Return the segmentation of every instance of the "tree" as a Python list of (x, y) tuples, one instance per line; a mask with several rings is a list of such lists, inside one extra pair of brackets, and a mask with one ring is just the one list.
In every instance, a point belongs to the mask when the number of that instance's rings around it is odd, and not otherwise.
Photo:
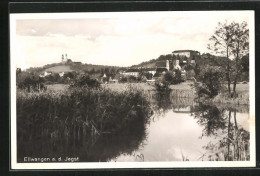
[(181, 72), (182, 71), (178, 70), (173, 71), (175, 72), (169, 71), (164, 74), (162, 79), (164, 79), (161, 81), (164, 81), (168, 83), (169, 84), (178, 84), (182, 82), (181, 73)]
[[(226, 22), (224, 23), (219, 23), (217, 28), (213, 35), (211, 36), (210, 40), (212, 43), (208, 45), (208, 48), (212, 50), (216, 53), (217, 53), (221, 54), (227, 58), (227, 66), (225, 70), (227, 82), (228, 82), (228, 91), (230, 96), (236, 95), (236, 87), (237, 81), (242, 72), (240, 71), (242, 70), (241, 65), (241, 58), (249, 52), (249, 41), (248, 43), (249, 35), (249, 30), (246, 22), (239, 23), (233, 22), (229, 24)], [(233, 80), (233, 91), (231, 94), (231, 77)], [(234, 59), (233, 64), (235, 65), (231, 65), (231, 57), (235, 58)], [(233, 75), (231, 73), (232, 71)]]
[(208, 67), (203, 68), (201, 71), (199, 76), (201, 81), (202, 81), (202, 86), (198, 86), (196, 87), (197, 91), (199, 97), (204, 94), (208, 96), (210, 98), (212, 98), (218, 94), (221, 89), (221, 85), (222, 77), (223, 72), (220, 67), (206, 66)]
[(173, 72), (169, 71), (165, 73), (164, 76), (164, 80), (170, 84), (173, 83), (173, 82), (175, 78)]
[(93, 74), (96, 73), (95, 69), (93, 67), (89, 72), (89, 74)]
[(244, 72), (248, 72), (249, 70), (249, 54), (246, 55), (241, 58), (241, 63), (243, 73)]
[(242, 22), (241, 24), (237, 23), (233, 23), (233, 37), (232, 52), (235, 57), (234, 69), (233, 73), (235, 73), (234, 77), (233, 86), (233, 95), (236, 95), (236, 88), (237, 80), (241, 74), (242, 72), (242, 68), (241, 63), (242, 57), (248, 54), (249, 52), (249, 30), (246, 22)]
[(71, 88), (75, 87), (82, 88), (99, 88), (100, 86), (99, 80), (98, 82), (96, 79), (92, 79), (87, 75), (81, 75), (83, 76), (79, 76), (77, 79), (76, 78), (70, 86)]
[(230, 76), (230, 56), (232, 53), (232, 48), (234, 32), (233, 30), (234, 26), (234, 23), (228, 24), (226, 20), (223, 24), (219, 22), (217, 27), (214, 33), (209, 40), (212, 43), (208, 44), (208, 49), (213, 50), (215, 53), (220, 54), (226, 57), (227, 59), (227, 61), (225, 71), (226, 77), (228, 84), (228, 90), (229, 94), (231, 93), (231, 89), (230, 87), (231, 83)]
[(34, 73), (22, 72), (17, 76), (17, 82), (16, 80), (17, 86), (20, 90), (21, 89), (25, 90), (29, 92), (32, 91), (36, 91), (45, 90), (47, 89), (44, 84), (45, 81), (44, 78), (39, 77), (38, 75)]
[(174, 84), (178, 84), (182, 82), (183, 80), (182, 81), (181, 71), (177, 69), (177, 70), (174, 71), (174, 79), (172, 83)]

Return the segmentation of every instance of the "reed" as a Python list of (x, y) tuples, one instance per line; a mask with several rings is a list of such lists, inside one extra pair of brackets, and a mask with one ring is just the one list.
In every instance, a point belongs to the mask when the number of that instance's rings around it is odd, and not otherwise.
[(142, 92), (133, 89), (129, 89), (122, 92), (114, 92), (107, 89), (99, 89), (95, 90), (79, 88), (58, 92), (53, 92), (49, 91), (45, 92), (33, 92), (17, 91), (17, 131), (18, 141), (26, 141), (44, 137), (48, 139), (64, 138), (64, 137), (69, 139), (72, 136), (80, 138), (83, 136), (95, 136), (107, 133), (118, 133), (122, 129), (126, 128), (130, 124), (135, 121), (139, 121), (146, 124), (149, 120), (149, 115), (151, 112), (149, 101), (143, 96)]
[(217, 95), (217, 96), (212, 99), (212, 103), (228, 104), (241, 105), (248, 105), (249, 103), (249, 93), (248, 91), (244, 91), (239, 93), (238, 94), (236, 98), (230, 98), (228, 94), (226, 93), (221, 93)]

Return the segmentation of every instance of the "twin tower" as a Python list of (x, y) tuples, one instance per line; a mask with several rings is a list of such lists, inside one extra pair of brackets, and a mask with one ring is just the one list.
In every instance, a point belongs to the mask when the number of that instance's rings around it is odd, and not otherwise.
[(62, 54), (62, 59), (61, 57), (62, 61), (60, 62), (65, 63), (69, 60), (68, 59), (67, 54), (63, 55), (65, 54)]

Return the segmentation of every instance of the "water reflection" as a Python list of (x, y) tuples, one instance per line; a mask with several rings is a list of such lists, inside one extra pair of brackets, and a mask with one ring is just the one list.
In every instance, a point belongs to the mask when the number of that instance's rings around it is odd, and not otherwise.
[(79, 157), (79, 161), (84, 162), (105, 162), (121, 154), (127, 154), (132, 155), (134, 151), (140, 148), (143, 144), (147, 135), (146, 130), (145, 121), (135, 121), (130, 124), (124, 129), (117, 133), (110, 133), (99, 135), (97, 134), (93, 136), (89, 132), (88, 135), (83, 135), (83, 132), (80, 130), (75, 131), (74, 135), (71, 135), (70, 138), (60, 137), (42, 138), (31, 140), (18, 141), (18, 162), (24, 162), (24, 157), (30, 157), (34, 158), (43, 157), (52, 157), (65, 159), (67, 157)]
[[(153, 109), (155, 113), (153, 116), (153, 121), (149, 124), (147, 129), (148, 133), (146, 145), (135, 152), (144, 155), (144, 161), (221, 161), (244, 161), (250, 159), (249, 142), (248, 106), (227, 107), (219, 105), (208, 105), (194, 102), (193, 99), (185, 98), (178, 98), (170, 96), (158, 95), (151, 100)], [(137, 161), (134, 156), (124, 154), (115, 158), (111, 161)]]
[(250, 136), (248, 131), (243, 128), (243, 126), (239, 125), (237, 121), (237, 108), (219, 109), (213, 105), (205, 105), (201, 104), (195, 107), (193, 112), (196, 119), (198, 119), (197, 123), (204, 127), (202, 135), (209, 136), (214, 135), (212, 136), (218, 137), (218, 141), (214, 143), (211, 140), (204, 148), (206, 151), (201, 157), (202, 160), (206, 159), (212, 161), (217, 161), (221, 160), (226, 161), (235, 161), (248, 160), (250, 159), (249, 144), (249, 140)]
[[(79, 162), (105, 162), (109, 161), (113, 162), (138, 161), (213, 161), (226, 160), (224, 161), (243, 160), (250, 160), (249, 150), (250, 144), (249, 126), (247, 122), (248, 118), (248, 107), (232, 107), (228, 108), (215, 105), (208, 105), (200, 103), (195, 103), (191, 98), (178, 98), (168, 95), (156, 95), (150, 98), (150, 102), (154, 113), (151, 117), (152, 121), (143, 120), (146, 118), (138, 118), (116, 133), (107, 133), (99, 134), (92, 131), (86, 131), (82, 128), (78, 126), (71, 126), (73, 133), (69, 135), (70, 137), (55, 136), (55, 132), (50, 136), (41, 137), (23, 138), (19, 136), (17, 145), (18, 162), (24, 162), (24, 157), (52, 157), (61, 158), (72, 157), (79, 157)], [(32, 126), (30, 128), (38, 128)]]

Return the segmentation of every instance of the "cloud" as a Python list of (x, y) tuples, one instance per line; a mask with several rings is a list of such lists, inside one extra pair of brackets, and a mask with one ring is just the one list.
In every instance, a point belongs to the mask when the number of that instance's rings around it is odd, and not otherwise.
[(16, 30), (17, 46), (23, 46), (21, 52), (23, 60), (27, 65), (40, 66), (54, 62), (59, 62), (61, 54), (67, 53), (72, 59), (86, 63), (124, 66), (128, 66), (152, 59), (156, 58), (163, 54), (170, 54), (173, 50), (186, 49), (198, 50), (202, 53), (207, 51), (207, 45), (209, 37), (213, 34), (218, 22), (226, 19), (229, 21), (236, 21), (240, 22), (248, 19), (247, 15), (237, 12), (230, 13), (226, 12), (194, 13), (196, 12), (186, 13), (173, 13), (173, 15), (164, 16), (156, 15), (136, 15), (125, 17), (118, 17), (74, 19), (18, 19), (16, 25)]

